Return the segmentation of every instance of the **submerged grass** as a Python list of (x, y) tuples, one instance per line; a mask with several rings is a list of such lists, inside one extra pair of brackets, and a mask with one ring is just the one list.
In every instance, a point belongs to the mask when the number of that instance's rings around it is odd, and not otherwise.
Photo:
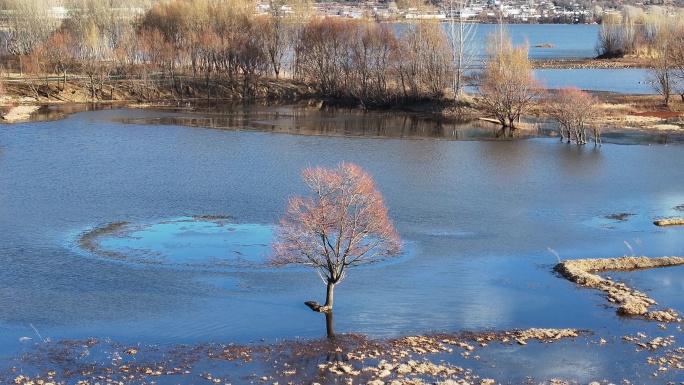
[(610, 214), (605, 216), (606, 219), (614, 220), (619, 221), (625, 221), (630, 217), (635, 215), (637, 214), (629, 213), (613, 213), (615, 214)]
[(80, 237), (78, 241), (78, 244), (82, 249), (92, 253), (104, 254), (108, 257), (120, 259), (122, 257), (118, 253), (110, 252), (105, 252), (100, 250), (98, 241), (101, 236), (105, 235), (122, 234), (125, 228), (130, 225), (130, 222), (122, 222), (113, 222), (101, 227), (96, 228), (92, 230), (84, 232)]

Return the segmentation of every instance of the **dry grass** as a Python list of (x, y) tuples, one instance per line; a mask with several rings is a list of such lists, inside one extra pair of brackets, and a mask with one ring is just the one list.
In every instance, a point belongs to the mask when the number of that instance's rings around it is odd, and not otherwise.
[(606, 293), (606, 299), (610, 302), (618, 305), (617, 314), (625, 316), (639, 316), (649, 320), (654, 320), (662, 322), (682, 322), (681, 316), (675, 311), (671, 309), (657, 310), (648, 310), (657, 303), (645, 294), (622, 283), (615, 282), (610, 279), (599, 276), (596, 272), (615, 271), (625, 271), (657, 267), (675, 266), (684, 264), (684, 258), (674, 257), (649, 258), (645, 257), (629, 257), (625, 256), (620, 258), (588, 259), (573, 260), (565, 261), (556, 265), (554, 269), (563, 277), (582, 286), (597, 289)]
[(654, 221), (655, 225), (663, 227), (668, 226), (677, 226), (684, 225), (684, 218), (673, 218), (671, 219), (663, 219)]

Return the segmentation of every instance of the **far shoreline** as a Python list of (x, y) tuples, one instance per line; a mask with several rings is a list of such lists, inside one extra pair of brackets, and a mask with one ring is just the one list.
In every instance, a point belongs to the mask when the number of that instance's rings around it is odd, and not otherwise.
[[(478, 94), (464, 94), (464, 99), (456, 104), (446, 95), (439, 99), (435, 98), (404, 103), (388, 104), (384, 106), (363, 106), (352, 100), (334, 99), (318, 94), (306, 84), (287, 79), (261, 78), (257, 87), (257, 96), (246, 99), (229, 83), (210, 86), (222, 90), (221, 95), (200, 89), (198, 84), (187, 84), (184, 96), (174, 88), (152, 83), (153, 88), (146, 89), (134, 80), (111, 83), (100, 90), (99, 98), (93, 100), (91, 91), (84, 82), (74, 79), (47, 81), (43, 78), (28, 79), (15, 74), (5, 82), (5, 94), (0, 101), (5, 107), (1, 123), (15, 123), (62, 119), (71, 113), (94, 109), (127, 108), (159, 109), (183, 108), (190, 112), (197, 112), (200, 105), (227, 105), (236, 104), (278, 106), (299, 106), (311, 108), (333, 107), (354, 108), (371, 112), (396, 111), (445, 123), (466, 122), (489, 118), (479, 108)], [(669, 105), (665, 107), (661, 94), (625, 94), (612, 92), (588, 91), (603, 104), (601, 119), (597, 123), (604, 127), (602, 132), (625, 133), (641, 132), (655, 134), (684, 131), (684, 102), (677, 96), (672, 97)], [(625, 57), (614, 59), (573, 59), (531, 60), (534, 69), (617, 69), (648, 68), (648, 60), (641, 58)], [(544, 103), (541, 99), (526, 116), (531, 120), (547, 119)], [(35, 118), (35, 113), (52, 106), (74, 106), (51, 116)], [(549, 89), (546, 94), (551, 94), (555, 90)]]

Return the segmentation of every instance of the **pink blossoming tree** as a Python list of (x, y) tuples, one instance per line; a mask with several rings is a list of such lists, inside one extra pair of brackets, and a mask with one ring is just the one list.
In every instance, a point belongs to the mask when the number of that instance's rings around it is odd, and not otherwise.
[[(271, 263), (278, 266), (294, 264), (313, 267), (327, 287), (326, 302), (322, 305), (315, 301), (305, 302), (312, 310), (332, 316), (334, 287), (343, 280), (349, 267), (372, 264), (398, 254), (401, 250), (402, 243), (393, 227), (381, 194), (377, 189), (370, 175), (354, 163), (342, 163), (333, 168), (316, 167), (303, 170), (302, 178), (312, 193), (309, 197), (294, 196), (290, 198), (285, 214), (275, 232), (275, 239), (272, 245), (273, 252), (270, 258)], [(331, 317), (329, 317), (328, 334), (332, 334)]]

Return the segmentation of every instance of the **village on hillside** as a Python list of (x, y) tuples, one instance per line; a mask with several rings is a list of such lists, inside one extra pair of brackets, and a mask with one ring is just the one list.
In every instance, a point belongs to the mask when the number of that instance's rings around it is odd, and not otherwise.
[[(556, 5), (553, 1), (536, 0), (518, 1), (483, 0), (461, 1), (444, 1), (437, 5), (419, 6), (388, 1), (369, 0), (356, 2), (317, 2), (312, 5), (316, 14), (325, 17), (341, 17), (359, 19), (375, 19), (381, 21), (406, 21), (423, 19), (446, 20), (453, 18), (462, 19), (474, 22), (496, 22), (502, 18), (511, 23), (590, 23), (596, 22), (603, 12), (601, 7), (593, 7), (589, 9), (578, 3), (566, 5)], [(262, 1), (258, 7), (263, 12), (273, 12), (273, 1)], [(294, 11), (292, 7), (287, 5), (281, 5), (278, 11), (286, 14)]]
[(396, 21), (396, 22), (426, 19), (441, 20), (458, 19), (472, 22), (493, 23), (501, 22), (512, 23), (537, 23), (582, 24), (600, 23), (603, 16), (607, 14), (619, 15), (626, 10), (634, 11), (639, 10), (649, 14), (650, 10), (667, 13), (675, 17), (680, 4), (675, 1), (662, 0), (648, 1), (618, 1), (620, 2), (569, 0), (437, 0), (400, 0), (396, 1), (376, 0), (354, 1), (309, 1), (261, 0), (257, 7), (261, 13), (278, 13), (285, 15), (295, 12), (295, 7), (306, 2), (313, 9), (313, 13), (321, 17), (337, 17), (357, 19), (372, 19), (380, 21)]
[[(622, 1), (618, 2), (570, 0), (401, 0), (394, 1), (376, 0), (345, 1), (341, 0), (255, 0), (255, 14), (276, 14), (282, 17), (287, 17), (304, 12), (313, 17), (361, 19), (394, 22), (418, 20), (449, 20), (453, 18), (470, 22), (493, 23), (501, 22), (512, 23), (537, 23), (582, 24), (600, 23), (604, 14), (619, 14), (627, 8), (643, 10), (647, 13), (652, 9), (656, 8), (674, 16), (679, 5), (676, 0), (669, 0), (636, 2)], [(111, 6), (130, 15), (141, 15), (154, 4), (165, 0), (145, 0), (141, 1), (111, 0)], [(76, 9), (78, 1), (58, 0), (39, 0), (48, 4), (48, 17), (64, 20)], [(11, 2), (0, 0), (0, 25), (14, 12)]]

